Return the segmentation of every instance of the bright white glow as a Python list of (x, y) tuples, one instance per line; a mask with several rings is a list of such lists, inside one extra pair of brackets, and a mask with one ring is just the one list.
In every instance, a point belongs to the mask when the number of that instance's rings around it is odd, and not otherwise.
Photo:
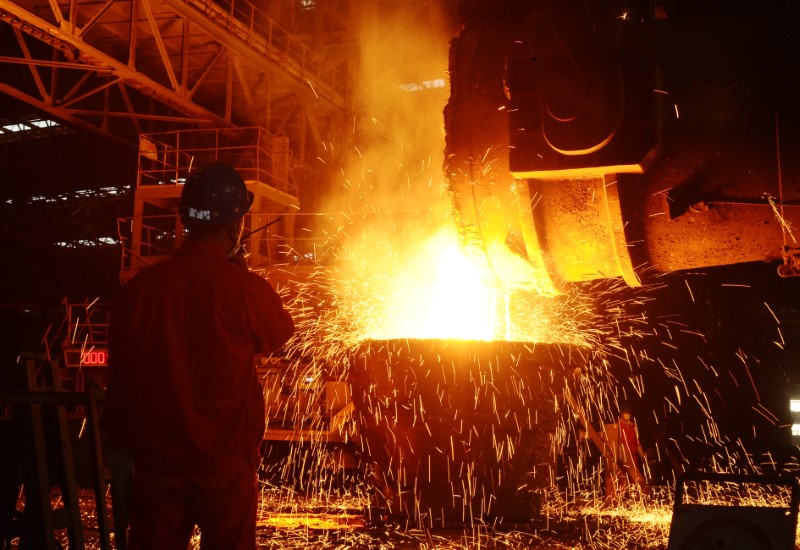
[(789, 404), (791, 413), (792, 412), (800, 412), (800, 399), (790, 399)]
[[(130, 190), (130, 185), (119, 187), (104, 187), (96, 190), (92, 189), (79, 190), (75, 191), (70, 194), (64, 194), (53, 196), (45, 196), (41, 195), (33, 196), (28, 199), (31, 202), (38, 202), (53, 203), (61, 201), (68, 201), (75, 197), (90, 197), (108, 195), (117, 195)], [(6, 202), (10, 205), (10, 200)]]
[(33, 120), (26, 122), (39, 128), (45, 128), (59, 126), (58, 122), (51, 120)]
[(26, 120), (16, 123), (3, 124), (0, 127), (0, 135), (9, 134), (22, 134), (42, 129), (52, 128), (61, 126), (58, 122), (48, 119), (40, 119), (36, 119)]
[(72, 249), (79, 248), (95, 247), (107, 245), (116, 245), (120, 243), (117, 239), (110, 237), (100, 237), (95, 240), (81, 239), (70, 242), (63, 241), (55, 242), (54, 244), (59, 247)]
[(400, 88), (405, 91), (414, 92), (420, 91), (428, 89), (443, 88), (445, 87), (446, 83), (444, 79), (433, 79), (435, 80), (430, 80), (419, 83), (409, 83), (401, 84)]
[(456, 235), (449, 231), (443, 230), (418, 247), (415, 258), (392, 276), (388, 286), (392, 291), (385, 297), (382, 313), (370, 330), (369, 337), (375, 339), (388, 339), (400, 337), (484, 340), (491, 340), (495, 337), (494, 289), (486, 283), (489, 273), (466, 257), (459, 248)]
[(791, 428), (792, 436), (799, 437), (800, 437), (800, 424), (793, 424)]

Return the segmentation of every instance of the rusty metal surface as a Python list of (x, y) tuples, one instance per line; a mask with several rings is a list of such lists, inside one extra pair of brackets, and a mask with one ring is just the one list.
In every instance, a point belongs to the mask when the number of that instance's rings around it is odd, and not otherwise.
[(793, 93), (800, 83), (800, 61), (790, 53), (798, 49), (797, 13), (753, 9), (733, 17), (674, 9), (652, 13), (593, 4), (595, 10), (585, 10), (577, 2), (566, 2), (510, 18), (503, 12), (470, 19), (451, 47), (452, 94), (445, 113), (447, 136), (447, 172), (464, 243), (493, 262), (500, 250), (524, 258), (532, 267), (513, 281), (522, 286), (527, 275), (541, 287), (620, 276), (631, 286), (639, 285), (639, 272), (666, 272), (756, 261), (781, 261), (791, 264), (798, 247), (793, 229), (800, 213), (800, 109)]
[(572, 346), (499, 342), (420, 340), (372, 341), (360, 350), (351, 373), (354, 400), (363, 437), (362, 448), (374, 465), (373, 477), (378, 488), (377, 505), (391, 516), (404, 518), (411, 525), (432, 527), (453, 524), (470, 524), (489, 518), (526, 521), (540, 512), (540, 492), (554, 482), (555, 441), (560, 419), (558, 398), (564, 387), (566, 373), (586, 362), (585, 350)]
[(515, 190), (516, 183), (508, 168), (508, 120), (506, 91), (503, 84), (504, 61), (519, 25), (507, 22), (491, 23), (468, 26), (452, 44), (450, 57), (451, 95), (445, 110), (446, 147), (445, 152), (445, 172), (454, 205), (457, 226), (463, 243), (474, 256), (484, 258), (491, 268), (502, 261), (503, 254), (524, 258), (530, 267), (527, 272), (515, 274), (499, 269), (493, 269), (497, 278), (507, 284), (533, 286), (545, 293), (553, 293), (555, 289), (547, 276), (547, 271), (540, 253), (534, 227), (530, 222), (529, 203), (518, 196)]

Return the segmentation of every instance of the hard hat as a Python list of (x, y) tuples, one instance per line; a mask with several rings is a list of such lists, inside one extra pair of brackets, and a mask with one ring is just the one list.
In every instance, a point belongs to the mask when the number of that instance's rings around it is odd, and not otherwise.
[(631, 405), (627, 402), (621, 402), (619, 410), (620, 414), (627, 413), (633, 414), (633, 411)]
[(213, 225), (226, 223), (242, 217), (250, 208), (254, 199), (253, 193), (248, 191), (242, 177), (234, 168), (220, 161), (216, 161), (190, 174), (182, 191), (179, 209), (179, 215), (184, 223), (200, 223), (204, 225)]

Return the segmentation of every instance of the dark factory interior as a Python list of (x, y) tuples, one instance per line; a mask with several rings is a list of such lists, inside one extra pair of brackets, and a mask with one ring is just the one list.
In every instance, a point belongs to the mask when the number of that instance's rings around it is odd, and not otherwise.
[[(113, 355), (108, 353), (109, 315), (122, 288), (139, 273), (171, 256), (188, 238), (178, 207), (188, 177), (206, 164), (221, 160), (237, 168), (255, 202), (243, 219), (248, 269), (269, 281), (294, 319), (295, 334), (279, 351), (253, 358), (265, 403), (257, 532), (258, 548), (796, 548), (800, 484), (800, 1), (778, 0), (0, 0), (0, 404), (0, 472), (0, 548), (127, 548), (126, 520), (97, 426)], [(610, 455), (626, 412), (634, 419), (641, 458)]]

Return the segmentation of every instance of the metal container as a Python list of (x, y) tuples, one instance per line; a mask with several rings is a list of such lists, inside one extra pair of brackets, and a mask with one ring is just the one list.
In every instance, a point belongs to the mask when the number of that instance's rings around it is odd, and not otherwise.
[(372, 460), (377, 504), (386, 514), (420, 527), (450, 526), (500, 518), (511, 521), (528, 521), (541, 511), (541, 491), (552, 485), (557, 435), (561, 421), (560, 400), (568, 373), (588, 360), (587, 349), (555, 344), (428, 340), (371, 341), (358, 350), (351, 372), (352, 394), (358, 417), (363, 452)]

